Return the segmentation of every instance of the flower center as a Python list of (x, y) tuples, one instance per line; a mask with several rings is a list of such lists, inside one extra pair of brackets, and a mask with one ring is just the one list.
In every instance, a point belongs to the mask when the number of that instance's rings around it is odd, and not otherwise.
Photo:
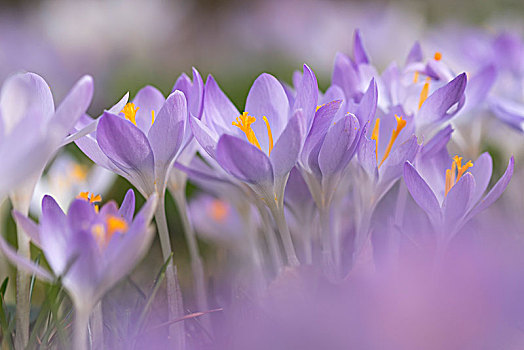
[[(395, 114), (396, 122), (396, 127), (393, 131), (383, 156), (378, 166), (379, 169), (381, 166), (388, 157), (390, 153), (394, 143), (396, 140), (402, 129), (406, 126), (407, 122), (402, 117)], [(376, 118), (376, 121), (372, 133), (371, 139), (375, 141), (375, 152), (377, 163), (378, 161), (378, 148), (379, 132), (380, 118)]]
[(462, 165), (462, 158), (456, 155), (453, 159), (453, 163), (452, 164), (451, 169), (446, 169), (445, 188), (445, 195), (449, 194), (448, 193), (459, 180), (466, 171), (474, 165), (470, 160), (466, 164)]
[[(236, 120), (232, 122), (232, 125), (238, 127), (246, 136), (249, 142), (253, 145), (262, 150), (257, 138), (251, 126), (256, 120), (256, 118), (248, 115), (248, 112), (243, 112), (240, 116), (236, 118)], [(263, 118), (268, 132), (269, 146), (269, 156), (273, 148), (273, 139), (271, 130), (268, 119), (264, 115)]]
[(104, 224), (100, 223), (92, 226), (91, 231), (97, 243), (101, 249), (105, 248), (111, 239), (113, 235), (117, 232), (126, 233), (128, 229), (128, 225), (126, 221), (122, 218), (111, 215), (107, 215), (106, 219)]
[(95, 195), (94, 193), (86, 192), (80, 192), (80, 193), (76, 198), (78, 199), (82, 199), (92, 204), (95, 204), (95, 211), (98, 212), (99, 206), (100, 205), (96, 204), (94, 203), (99, 203), (102, 201), (102, 197), (99, 194)]
[(211, 205), (210, 208), (210, 212), (211, 216), (215, 221), (220, 222), (224, 222), (224, 221), (228, 214), (228, 207), (223, 201), (219, 200), (214, 200)]
[[(426, 77), (426, 80), (420, 94), (418, 109), (420, 109), (423, 103), (424, 103), (428, 96), (429, 92), (429, 87), (431, 79), (430, 77)], [(439, 61), (442, 59), (442, 55), (439, 51), (435, 52), (434, 57), (433, 57), (435, 61)], [(414, 76), (413, 83), (417, 83), (419, 79), (419, 72), (415, 70)]]
[[(140, 107), (135, 107), (134, 103), (130, 102), (125, 105), (121, 112), (122, 113), (123, 113), (126, 119), (131, 122), (136, 126), (136, 114)], [(151, 125), (154, 123), (155, 119), (155, 113), (153, 109), (151, 112), (152, 116), (152, 120)]]

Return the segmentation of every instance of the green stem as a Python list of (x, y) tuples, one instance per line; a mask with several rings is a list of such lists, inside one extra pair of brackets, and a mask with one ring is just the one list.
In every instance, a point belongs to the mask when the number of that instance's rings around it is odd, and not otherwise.
[[(167, 296), (168, 308), (168, 319), (173, 320), (182, 317), (184, 313), (181, 293), (176, 271), (173, 262), (170, 262), (166, 269)], [(172, 250), (170, 240), (169, 233), (165, 211), (165, 191), (160, 194), (158, 204), (155, 213), (155, 218), (157, 225), (160, 242), (164, 261), (167, 261), (171, 254)], [(172, 324), (169, 328), (169, 335), (176, 349), (181, 350), (185, 349), (185, 335), (184, 322), (179, 322)]]

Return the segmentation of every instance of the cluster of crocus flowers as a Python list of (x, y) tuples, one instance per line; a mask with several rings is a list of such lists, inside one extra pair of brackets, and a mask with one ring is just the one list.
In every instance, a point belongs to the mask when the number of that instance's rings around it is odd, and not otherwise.
[[(195, 68), (192, 78), (181, 74), (167, 97), (154, 86), (145, 86), (129, 101), (129, 93), (95, 119), (84, 113), (92, 95), (91, 78), (82, 78), (55, 113), (47, 84), (33, 74), (17, 76), (6, 82), (0, 96), (1, 130), (11, 140), (30, 115), (48, 119), (43, 128), (49, 135), (52, 151), (30, 144), (23, 152), (47, 151), (35, 169), (24, 169), (7, 183), (39, 178), (45, 164), (58, 147), (72, 141), (97, 165), (128, 180), (147, 201), (139, 213), (134, 217), (134, 192), (129, 190), (119, 209), (115, 202), (104, 202), (89, 179), (89, 170), (69, 159), (56, 173), (52, 166), (43, 179), (56, 177), (66, 193), (59, 201), (44, 195), (38, 224), (29, 219), (26, 212), (15, 205), (14, 215), (21, 236), (27, 240), (27, 254), (17, 253), (1, 238), (0, 250), (21, 269), (48, 281), (60, 281), (70, 295), (76, 310), (76, 349), (85, 348), (88, 316), (106, 293), (135, 267), (148, 250), (154, 233), (149, 223), (155, 218), (165, 268), (167, 317), (157, 328), (168, 328), (166, 346), (183, 350), (198, 337), (185, 336), (197, 328), (211, 340), (218, 329), (207, 313), (217, 303), (227, 318), (236, 316), (236, 302), (246, 294), (256, 310), (281, 304), (296, 288), (312, 305), (310, 291), (323, 290), (320, 286), (352, 288), (357, 276), (376, 277), (375, 270), (391, 271), (403, 261), (399, 257), (407, 239), (415, 246), (423, 246), (428, 233), (438, 272), (455, 237), (501, 196), (513, 175), (513, 156), (500, 180), (487, 192), (492, 176), (492, 157), (484, 152), (473, 162), (468, 155), (450, 157), (448, 149), (456, 148), (453, 121), (464, 112), (467, 99), (478, 100), (486, 95), (491, 81), (454, 73), (446, 64), (446, 54), (438, 51), (425, 59), (420, 44), (414, 44), (403, 66), (393, 63), (380, 73), (372, 64), (359, 31), (355, 32), (353, 58), (340, 53), (336, 56), (331, 83), (325, 91), (320, 91), (314, 71), (307, 65), (294, 74), (292, 87), (265, 72), (254, 80), (242, 109), (234, 105), (211, 75), (204, 81)], [(175, 200), (188, 247), (191, 267), (191, 293), (182, 293), (172, 255), (179, 265), (178, 247), (173, 247), (167, 219), (174, 213), (166, 212), (165, 197), (167, 188)], [(223, 264), (224, 280), (201, 258), (196, 234), (217, 248), (217, 261), (233, 260)], [(30, 261), (29, 239), (42, 250), (52, 272)], [(200, 192), (186, 199), (186, 180), (194, 183)], [(198, 313), (198, 327), (187, 327), (186, 321)], [(69, 189), (79, 187), (79, 194), (73, 199)], [(13, 101), (30, 102), (20, 108)], [(225, 287), (220, 292), (208, 285)]]

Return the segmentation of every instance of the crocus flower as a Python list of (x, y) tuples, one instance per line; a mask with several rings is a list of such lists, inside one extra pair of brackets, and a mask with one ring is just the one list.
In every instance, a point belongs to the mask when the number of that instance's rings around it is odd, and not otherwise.
[(43, 78), (33, 73), (20, 73), (12, 76), (5, 81), (2, 87), (0, 95), (0, 156), (3, 160), (3, 165), (0, 171), (1, 180), (0, 187), (0, 197), (31, 179), (34, 183), (49, 160), (57, 150), (77, 121), (86, 110), (90, 103), (93, 93), (93, 82), (91, 77), (85, 76), (79, 80), (56, 110), (50, 88)]
[(43, 252), (51, 269), (51, 273), (18, 254), (0, 237), (0, 248), (7, 257), (20, 268), (26, 270), (47, 281), (52, 281), (59, 277), (74, 303), (77, 314), (78, 330), (76, 348), (83, 349), (86, 345), (87, 320), (92, 309), (99, 299), (134, 267), (147, 251), (155, 231), (149, 226), (158, 199), (156, 195), (151, 196), (139, 213), (133, 218), (135, 207), (134, 191), (129, 190), (119, 209), (115, 202), (109, 202), (98, 209), (96, 202), (101, 198), (83, 196), (73, 201), (66, 214), (51, 196), (45, 196), (42, 202), (42, 216), (38, 225), (15, 210), (14, 216), (18, 224), (29, 234), (33, 241)]
[(96, 132), (75, 141), (82, 151), (96, 163), (128, 179), (146, 197), (157, 191), (163, 193), (168, 172), (182, 146), (187, 116), (187, 104), (184, 94), (176, 90), (165, 99), (160, 91), (151, 86), (147, 86), (138, 92), (133, 102), (126, 104), (120, 113), (106, 111), (99, 120)]
[[(245, 112), (240, 113), (220, 89), (214, 79), (210, 76), (206, 83), (204, 98), (204, 109), (202, 120), (191, 118), (191, 125), (195, 137), (205, 151), (228, 173), (249, 186), (271, 210), (284, 241), (284, 246), (291, 264), (298, 264), (287, 226), (284, 222), (283, 208), (284, 190), (289, 173), (296, 163), (303, 143), (303, 136), (307, 127), (308, 116), (312, 116), (316, 107), (316, 97), (309, 99), (310, 94), (317, 91), (315, 78), (314, 88), (309, 88), (312, 81), (311, 74), (304, 74), (304, 86), (298, 93), (293, 106), (290, 105), (284, 89), (278, 80), (268, 74), (262, 74), (254, 82), (247, 97)], [(304, 72), (310, 72), (309, 68), (304, 65)]]
[(77, 162), (72, 156), (67, 153), (61, 153), (53, 162), (44, 176), (42, 176), (37, 184), (31, 201), (30, 212), (39, 217), (41, 214), (41, 204), (42, 200), (45, 195), (51, 195), (56, 201), (62, 209), (66, 209), (79, 193), (84, 189), (88, 189), (92, 192), (103, 196), (113, 183), (115, 179), (115, 174), (97, 165), (89, 166)]
[(488, 193), (484, 195), (490, 181), (492, 172), (492, 159), (488, 153), (483, 153), (474, 163), (470, 161), (463, 161), (463, 157), (455, 156), (450, 160), (445, 148), (433, 154), (435, 147), (429, 147), (426, 152), (422, 151), (422, 156), (415, 166), (407, 160), (404, 166), (404, 179), (408, 190), (415, 201), (426, 213), (437, 235), (438, 248), (441, 252), (465, 224), (479, 213), (494, 203), (501, 195), (507, 186), (513, 174), (514, 161), (513, 157), (510, 158), (508, 166), (504, 174)]

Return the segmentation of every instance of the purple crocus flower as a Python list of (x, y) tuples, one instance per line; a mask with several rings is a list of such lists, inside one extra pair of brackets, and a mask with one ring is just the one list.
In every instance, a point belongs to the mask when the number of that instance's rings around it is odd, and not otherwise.
[(470, 161), (464, 162), (462, 157), (454, 156), (451, 161), (444, 146), (439, 150), (439, 144), (446, 146), (446, 142), (441, 142), (449, 139), (449, 133), (443, 132), (436, 136), (437, 141), (425, 147), (421, 152), (421, 157), (414, 165), (408, 161), (404, 164), (404, 179), (408, 190), (415, 201), (426, 213), (437, 235), (437, 244), (440, 254), (444, 251), (446, 247), (460, 229), (476, 215), (490, 206), (499, 198), (507, 186), (513, 174), (514, 160), (511, 156), (506, 171), (490, 191), (484, 195), (490, 181), (492, 172), (492, 159), (488, 153), (483, 153), (474, 163)]
[(133, 102), (126, 104), (120, 113), (106, 111), (99, 120), (96, 132), (75, 141), (82, 151), (96, 163), (128, 179), (143, 195), (147, 197), (156, 192), (161, 193), (165, 191), (166, 178), (170, 168), (180, 150), (183, 143), (186, 122), (188, 115), (186, 98), (182, 92), (176, 91), (171, 93), (166, 100), (160, 91), (151, 86), (147, 86), (138, 92)]
[(31, 180), (35, 183), (46, 164), (61, 145), (72, 128), (90, 104), (93, 93), (93, 82), (91, 77), (85, 76), (79, 80), (56, 110), (50, 88), (43, 78), (33, 73), (18, 73), (5, 80), (0, 93), (0, 156), (4, 160), (0, 172), (1, 179), (0, 186), (0, 197), (4, 197), (6, 193), (23, 184), (25, 180)]
[(133, 190), (129, 190), (124, 199), (120, 208), (112, 201), (100, 207), (93, 202), (99, 198), (81, 197), (72, 202), (67, 213), (63, 212), (56, 201), (51, 196), (45, 196), (42, 202), (42, 216), (38, 225), (15, 210), (13, 214), (18, 224), (25, 230), (32, 240), (43, 252), (51, 268), (50, 272), (19, 255), (0, 236), (0, 249), (14, 264), (46, 281), (52, 281), (59, 277), (72, 299), (77, 313), (77, 339), (76, 348), (84, 349), (86, 345), (87, 322), (92, 309), (99, 299), (134, 267), (147, 251), (153, 238), (154, 230), (150, 225), (157, 200), (157, 195), (151, 196), (138, 214), (133, 218), (135, 207), (135, 198)]
[(311, 94), (317, 92), (316, 81), (310, 69), (305, 64), (303, 84), (291, 106), (282, 84), (270, 74), (262, 74), (254, 82), (247, 97), (245, 112), (240, 113), (220, 89), (211, 75), (206, 82), (204, 98), (204, 109), (202, 119), (191, 118), (191, 126), (196, 139), (207, 153), (214, 160), (229, 174), (248, 185), (267, 206), (272, 213), (283, 239), (286, 252), (290, 264), (298, 264), (284, 216), (283, 209), (284, 190), (289, 173), (296, 163), (303, 143), (303, 139), (309, 120), (313, 116), (316, 105), (316, 97), (310, 98)]

